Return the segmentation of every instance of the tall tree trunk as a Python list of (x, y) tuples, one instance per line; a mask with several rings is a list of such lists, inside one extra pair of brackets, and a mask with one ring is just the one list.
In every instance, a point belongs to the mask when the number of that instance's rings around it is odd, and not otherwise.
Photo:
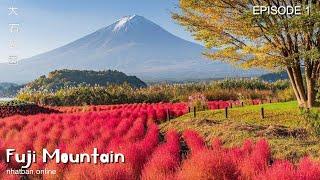
[(298, 86), (297, 88), (298, 85), (296, 83), (295, 76), (294, 76), (292, 67), (287, 67), (287, 71), (292, 87), (297, 100), (300, 107), (304, 107), (305, 105), (303, 100), (298, 90)]
[(315, 95), (316, 97), (315, 88), (315, 80), (311, 77), (312, 78), (306, 77), (307, 94), (307, 108), (310, 108), (314, 106), (315, 104)]
[(306, 63), (305, 69), (305, 73), (307, 93), (307, 97), (308, 101), (307, 103), (307, 107), (310, 108), (314, 106), (315, 106), (316, 94), (316, 90), (318, 74), (318, 70), (319, 62), (312, 62), (308, 61), (310, 62)]
[(307, 98), (305, 86), (304, 86), (302, 74), (300, 64), (292, 68), (293, 72), (293, 76), (295, 81), (298, 92), (299, 92), (300, 98), (303, 104), (303, 107), (306, 107), (307, 102)]
[(306, 64), (305, 69), (305, 85), (303, 81), (301, 69), (296, 67), (287, 67), (287, 72), (289, 76), (291, 84), (297, 100), (300, 107), (309, 108), (313, 107), (315, 105), (316, 93), (316, 81), (318, 76), (317, 75), (317, 70), (318, 64)]

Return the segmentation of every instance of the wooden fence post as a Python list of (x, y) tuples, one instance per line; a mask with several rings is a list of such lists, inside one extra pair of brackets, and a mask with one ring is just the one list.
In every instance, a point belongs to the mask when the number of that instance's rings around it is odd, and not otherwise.
[(244, 102), (241, 102), (241, 107), (244, 107)]
[(170, 119), (170, 113), (168, 108), (166, 112), (167, 116), (167, 121), (171, 120)]
[(191, 108), (189, 106), (188, 108), (188, 112), (190, 113), (191, 112)]
[(225, 118), (228, 118), (228, 107), (225, 107)]
[(196, 107), (194, 107), (193, 110), (194, 118), (196, 118)]
[(261, 118), (264, 119), (265, 118), (264, 109), (262, 106), (261, 111)]

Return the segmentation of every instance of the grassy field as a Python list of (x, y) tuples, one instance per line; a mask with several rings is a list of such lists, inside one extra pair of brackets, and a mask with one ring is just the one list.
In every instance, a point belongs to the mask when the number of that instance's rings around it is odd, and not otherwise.
[[(202, 134), (206, 141), (210, 143), (212, 139), (217, 138), (221, 139), (226, 146), (240, 145), (245, 139), (250, 139), (255, 140), (263, 138), (267, 139), (271, 146), (273, 154), (275, 158), (285, 158), (294, 161), (303, 156), (308, 155), (319, 160), (320, 156), (320, 137), (314, 134), (307, 124), (302, 114), (298, 108), (296, 102), (287, 102), (285, 103), (281, 103), (265, 104), (261, 105), (240, 107), (229, 109), (228, 118), (225, 118), (225, 114), (224, 110), (206, 111), (198, 112), (196, 118), (194, 118), (192, 113), (183, 116), (161, 124), (161, 131), (164, 132), (170, 129), (175, 129), (181, 132), (187, 129), (192, 129)], [(260, 111), (263, 106), (265, 113), (265, 118), (262, 120)]]

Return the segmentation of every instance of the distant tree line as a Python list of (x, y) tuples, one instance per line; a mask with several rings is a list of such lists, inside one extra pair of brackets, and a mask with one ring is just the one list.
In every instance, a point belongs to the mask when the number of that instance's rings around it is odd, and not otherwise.
[(81, 85), (74, 87), (68, 87), (60, 89), (54, 92), (29, 89), (27, 88), (20, 92), (17, 96), (19, 100), (34, 102), (38, 104), (55, 106), (94, 105), (110, 104), (133, 103), (146, 103), (169, 102), (187, 102), (190, 95), (197, 93), (203, 93), (208, 100), (231, 100), (262, 99), (285, 98), (288, 100), (293, 99), (294, 96), (289, 87), (289, 81), (279, 81), (272, 83), (267, 82), (256, 79), (225, 79), (227, 80), (215, 81), (208, 83), (198, 83), (176, 84), (160, 84), (147, 87), (135, 88), (126, 83), (121, 85), (95, 86)]

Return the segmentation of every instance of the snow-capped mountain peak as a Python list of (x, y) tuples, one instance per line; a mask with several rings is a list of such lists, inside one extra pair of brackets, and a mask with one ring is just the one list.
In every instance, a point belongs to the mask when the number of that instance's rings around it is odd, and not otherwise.
[(143, 18), (137, 15), (133, 15), (131, 16), (126, 16), (118, 20), (115, 25), (113, 29), (113, 32), (116, 32), (122, 30), (127, 31), (130, 25), (135, 19), (141, 18)]

